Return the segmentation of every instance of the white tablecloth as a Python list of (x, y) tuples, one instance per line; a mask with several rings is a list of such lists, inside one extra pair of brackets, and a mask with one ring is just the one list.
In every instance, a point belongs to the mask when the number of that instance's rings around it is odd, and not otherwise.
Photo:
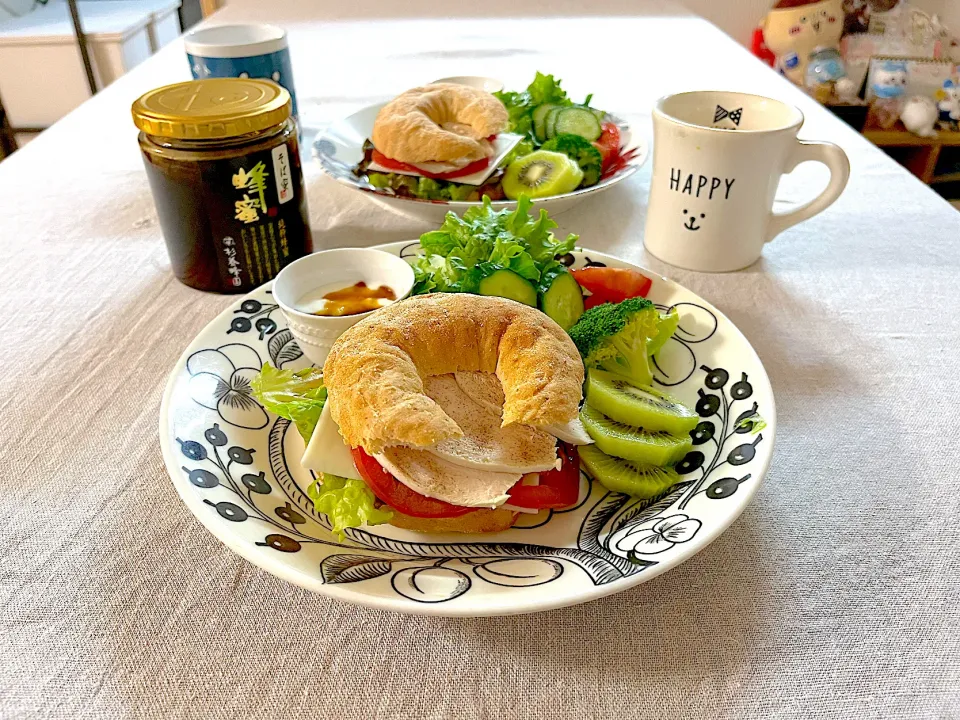
[[(957, 428), (960, 424), (960, 215), (866, 141), (791, 87), (712, 26), (663, 4), (606, 0), (593, 17), (537, 18), (538, 14), (582, 15), (574, 3), (500, 3), (434, 10), (463, 19), (416, 20), (424, 5), (378, 0), (350, 5), (237, 2), (219, 20), (276, 20), (289, 28), (297, 86), (306, 132), (372, 101), (438, 76), (484, 73), (523, 86), (537, 68), (558, 74), (575, 97), (593, 91), (597, 104), (624, 114), (649, 136), (649, 108), (661, 93), (720, 86), (766, 94), (800, 104), (808, 118), (801, 136), (835, 141), (851, 156), (852, 176), (845, 194), (826, 213), (783, 233), (747, 271), (719, 276), (677, 271), (645, 255), (641, 243), (650, 170), (559, 218), (563, 230), (580, 232), (583, 244), (627, 258), (673, 277), (722, 308), (753, 342), (771, 377), (778, 403), (778, 445), (771, 471), (751, 507), (729, 531), (688, 563), (628, 592), (583, 606), (509, 619), (433, 619), (380, 613), (314, 596), (256, 569), (216, 541), (180, 503), (163, 469), (157, 436), (158, 405), (167, 373), (188, 341), (233, 299), (191, 291), (172, 278), (129, 115), (129, 105), (142, 91), (189, 76), (179, 42), (169, 46), (0, 165), (0, 309), (4, 365), (0, 383), (0, 718), (654, 718), (960, 718), (960, 564)], [(366, 245), (416, 236), (427, 227), (354, 196), (307, 165), (311, 219), (318, 246)], [(785, 200), (808, 198), (825, 182), (820, 170), (800, 170), (780, 187)], [(369, 23), (348, 17), (359, 12), (393, 17)], [(467, 17), (495, 12), (518, 16), (505, 21)]]

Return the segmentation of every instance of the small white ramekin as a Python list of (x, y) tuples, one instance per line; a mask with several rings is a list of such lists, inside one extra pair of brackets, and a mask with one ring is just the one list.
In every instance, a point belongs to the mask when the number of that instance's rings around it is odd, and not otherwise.
[(315, 315), (297, 309), (297, 302), (310, 291), (332, 284), (341, 284), (344, 288), (361, 281), (372, 287), (386, 285), (395, 292), (398, 301), (408, 296), (413, 287), (415, 279), (412, 267), (400, 257), (383, 251), (364, 248), (341, 248), (314, 253), (302, 258), (285, 267), (274, 280), (272, 292), (298, 344), (308, 359), (318, 366), (322, 366), (335, 340), (350, 327), (377, 310), (346, 316), (332, 317)]

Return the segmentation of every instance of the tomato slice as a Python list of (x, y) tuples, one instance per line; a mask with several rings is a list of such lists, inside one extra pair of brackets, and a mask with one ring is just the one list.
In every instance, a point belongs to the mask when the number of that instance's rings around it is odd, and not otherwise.
[(614, 122), (606, 122), (602, 124), (602, 131), (600, 136), (594, 144), (601, 153), (602, 160), (601, 172), (605, 173), (618, 157), (620, 149), (620, 133), (619, 128)]
[(350, 449), (355, 463), (364, 481), (368, 484), (378, 498), (392, 508), (406, 515), (425, 518), (440, 518), (457, 517), (474, 511), (478, 508), (459, 506), (425, 496), (407, 487), (384, 469), (377, 460), (368, 454), (360, 447)]
[(509, 504), (519, 507), (538, 510), (547, 509), (556, 509), (570, 506), (578, 502), (580, 483), (579, 460), (575, 446), (561, 443), (560, 447), (561, 469), (540, 473), (540, 484), (536, 486), (525, 486), (518, 483), (507, 492), (510, 497)]
[[(599, 296), (604, 299), (599, 302), (617, 302), (634, 297), (645, 297), (652, 286), (652, 280), (636, 270), (624, 268), (592, 267), (571, 270), (572, 274), (580, 286), (592, 293), (592, 296)], [(600, 303), (595, 301), (594, 305)]]
[(617, 302), (608, 298), (604, 295), (598, 294), (592, 294), (584, 298), (584, 304), (585, 310), (588, 310), (599, 305), (609, 302)]
[(490, 162), (490, 158), (483, 158), (473, 162), (457, 170), (444, 173), (432, 173), (403, 162), (395, 160), (386, 156), (375, 148), (372, 152), (372, 160), (388, 170), (411, 172), (433, 179), (449, 180), (470, 175), (486, 168)]

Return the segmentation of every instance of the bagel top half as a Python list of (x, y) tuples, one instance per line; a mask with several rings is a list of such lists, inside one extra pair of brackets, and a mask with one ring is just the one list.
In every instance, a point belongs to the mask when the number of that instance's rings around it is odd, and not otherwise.
[(493, 152), (486, 138), (507, 130), (508, 114), (503, 104), (491, 94), (479, 89), (457, 84), (435, 84), (410, 89), (385, 105), (377, 115), (371, 137), (374, 147), (388, 157), (405, 163), (450, 162), (472, 162), (488, 156)]
[(423, 377), (459, 372), (495, 372), (504, 390), (503, 427), (517, 423), (540, 427), (565, 424), (577, 418), (584, 377), (583, 365), (575, 345), (559, 325), (538, 310), (507, 299), (466, 294), (442, 293), (412, 297), (381, 309), (349, 328), (334, 344), (323, 368), (331, 414), (347, 444), (374, 454), (391, 445), (430, 447), (444, 440), (463, 436), (459, 425), (424, 392)]

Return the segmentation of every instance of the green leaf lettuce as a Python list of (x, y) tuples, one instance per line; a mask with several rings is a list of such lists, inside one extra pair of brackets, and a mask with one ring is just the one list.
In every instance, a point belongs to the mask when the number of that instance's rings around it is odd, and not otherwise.
[(265, 409), (293, 422), (307, 444), (319, 420), (327, 394), (323, 381), (321, 368), (312, 367), (294, 371), (275, 368), (266, 362), (260, 372), (251, 382), (253, 394)]
[(386, 523), (393, 517), (391, 512), (375, 507), (376, 496), (362, 480), (349, 479), (329, 474), (322, 474), (320, 478), (313, 481), (307, 488), (307, 495), (312, 500), (317, 511), (326, 515), (331, 523), (331, 530), (342, 541), (344, 537), (343, 531), (347, 528)]
[[(319, 420), (327, 394), (323, 382), (321, 369), (312, 367), (294, 371), (278, 369), (266, 363), (251, 383), (254, 395), (267, 410), (294, 423), (305, 442), (309, 442)], [(385, 523), (391, 519), (393, 513), (376, 507), (377, 498), (364, 481), (323, 474), (308, 486), (307, 493), (317, 511), (326, 515), (331, 523), (332, 532), (342, 540), (346, 528)]]
[(555, 264), (555, 258), (573, 250), (579, 236), (571, 234), (563, 240), (558, 240), (552, 232), (557, 226), (542, 209), (536, 217), (531, 216), (531, 200), (522, 195), (515, 210), (505, 209), (496, 212), (486, 196), (482, 205), (470, 208), (461, 218), (450, 212), (439, 229), (422, 235), (420, 241), (424, 253), (414, 264), (416, 279), (414, 294), (433, 292), (477, 292), (481, 280), (499, 269), (509, 269), (537, 285), (545, 269)]

